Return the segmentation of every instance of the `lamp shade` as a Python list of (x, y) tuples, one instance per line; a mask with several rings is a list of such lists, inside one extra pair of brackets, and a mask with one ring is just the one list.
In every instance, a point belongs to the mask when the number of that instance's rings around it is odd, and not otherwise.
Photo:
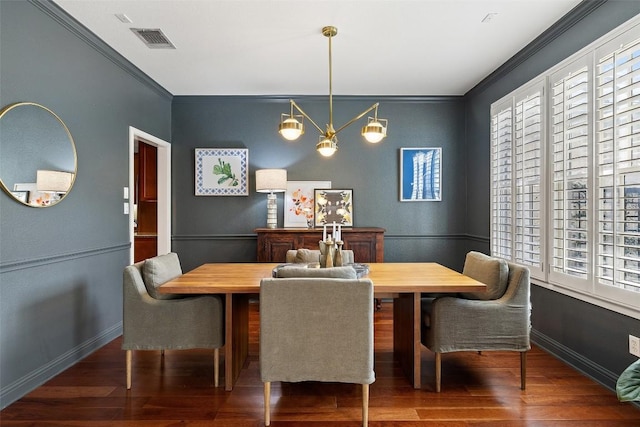
[(262, 193), (285, 192), (287, 183), (287, 171), (284, 169), (263, 169), (256, 171), (256, 191)]
[(46, 170), (37, 170), (36, 185), (38, 191), (42, 192), (65, 193), (69, 191), (73, 178), (73, 173), (60, 171)]

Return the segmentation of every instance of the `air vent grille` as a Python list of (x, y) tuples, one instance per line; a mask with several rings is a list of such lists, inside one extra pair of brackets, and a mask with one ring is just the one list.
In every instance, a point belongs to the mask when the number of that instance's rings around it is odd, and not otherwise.
[(131, 28), (131, 29), (149, 48), (154, 49), (175, 49), (174, 45), (164, 34), (160, 29), (153, 29)]

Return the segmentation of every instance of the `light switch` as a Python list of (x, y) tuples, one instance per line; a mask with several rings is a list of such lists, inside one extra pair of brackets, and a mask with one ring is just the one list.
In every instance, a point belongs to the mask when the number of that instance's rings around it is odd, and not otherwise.
[(129, 199), (129, 187), (125, 187), (127, 186), (123, 187), (123, 195), (124, 199)]
[(129, 204), (128, 202), (124, 202), (124, 214), (127, 215), (129, 214)]

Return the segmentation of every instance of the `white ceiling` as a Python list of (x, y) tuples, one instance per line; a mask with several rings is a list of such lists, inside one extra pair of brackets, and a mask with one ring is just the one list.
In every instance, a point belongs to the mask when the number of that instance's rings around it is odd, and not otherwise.
[[(332, 25), (338, 27), (338, 35), (332, 40), (333, 62), (333, 95), (463, 95), (578, 4), (580, 0), (230, 0), (54, 0), (57, 4), (173, 95), (327, 95), (329, 90), (328, 39), (321, 34), (321, 27)], [(129, 28), (159, 28), (176, 46), (175, 50), (149, 49)], [(125, 14), (133, 22), (122, 23), (115, 14)], [(481, 21), (489, 13), (497, 14), (487, 24)]]

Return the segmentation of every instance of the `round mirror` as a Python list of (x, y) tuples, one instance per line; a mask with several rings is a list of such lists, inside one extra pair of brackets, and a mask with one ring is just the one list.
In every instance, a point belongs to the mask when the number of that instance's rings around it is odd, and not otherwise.
[(61, 201), (70, 191), (75, 180), (77, 169), (77, 156), (74, 142), (68, 129), (62, 120), (52, 111), (41, 105), (29, 102), (21, 102), (6, 106), (0, 112), (0, 185), (15, 200), (25, 205), (33, 207), (50, 207)]

